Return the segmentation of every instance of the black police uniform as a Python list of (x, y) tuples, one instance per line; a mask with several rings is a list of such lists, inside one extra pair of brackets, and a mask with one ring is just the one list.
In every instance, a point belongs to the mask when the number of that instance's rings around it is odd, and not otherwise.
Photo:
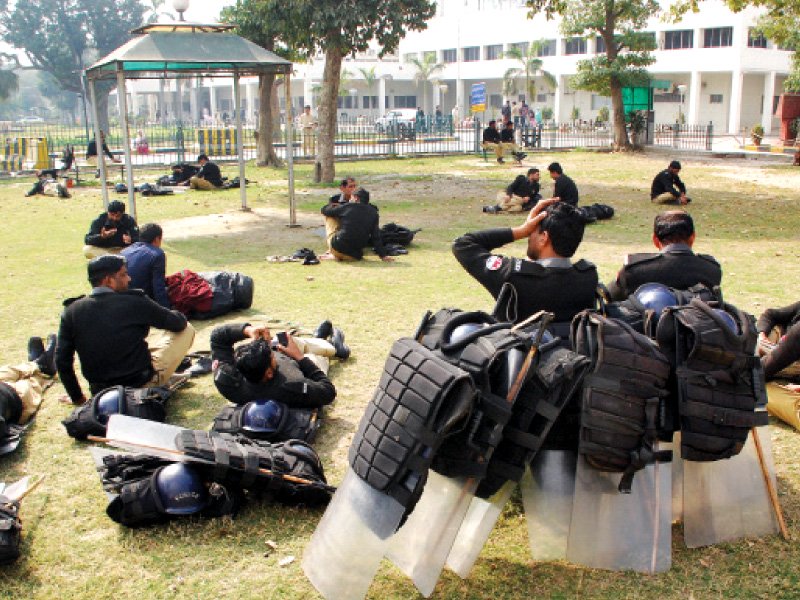
[(663, 248), (660, 253), (648, 253), (632, 254), (627, 257), (625, 266), (620, 270), (615, 281), (609, 284), (608, 289), (611, 300), (624, 300), (644, 283), (660, 283), (670, 287), (684, 290), (698, 284), (713, 288), (721, 284), (722, 272), (720, 265), (711, 255), (694, 253), (687, 244), (672, 244)]
[(570, 266), (548, 267), (533, 261), (492, 254), (492, 250), (514, 241), (511, 228), (499, 228), (470, 233), (456, 239), (453, 245), (453, 252), (459, 263), (497, 299), (505, 283), (510, 283), (516, 291), (517, 301), (516, 321), (521, 321), (539, 311), (544, 310), (555, 313), (555, 322), (569, 322), (578, 312), (595, 306), (595, 297), (598, 279), (595, 265), (585, 260), (580, 260)]
[(774, 327), (780, 327), (784, 337), (772, 352), (761, 358), (766, 378), (771, 379), (778, 373), (800, 358), (800, 302), (784, 307), (775, 309), (768, 309), (758, 318), (757, 327), (759, 333), (770, 334)]
[(294, 408), (317, 408), (331, 403), (335, 399), (336, 393), (335, 387), (325, 374), (307, 357), (297, 361), (281, 353), (276, 353), (278, 366), (272, 379), (265, 382), (253, 383), (245, 379), (234, 363), (234, 344), (246, 339), (244, 332), (247, 323), (220, 326), (213, 330), (210, 340), (212, 358), (215, 362), (214, 379), (218, 391), (228, 400), (241, 405), (251, 401), (272, 399)]

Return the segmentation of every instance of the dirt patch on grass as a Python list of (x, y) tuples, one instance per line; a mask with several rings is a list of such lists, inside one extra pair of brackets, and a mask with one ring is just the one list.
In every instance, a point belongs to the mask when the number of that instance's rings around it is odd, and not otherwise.
[[(162, 225), (166, 239), (174, 240), (217, 235), (227, 235), (245, 232), (271, 231), (275, 232), (289, 230), (288, 225), (289, 221), (288, 209), (258, 208), (251, 211), (243, 211), (239, 210), (213, 214), (196, 216), (166, 221)], [(298, 225), (303, 228), (315, 228), (321, 226), (321, 220), (318, 216), (298, 213), (297, 218)]]

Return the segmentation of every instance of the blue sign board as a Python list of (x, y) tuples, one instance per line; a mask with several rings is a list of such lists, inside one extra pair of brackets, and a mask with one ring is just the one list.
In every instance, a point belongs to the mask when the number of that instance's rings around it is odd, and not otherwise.
[(470, 105), (471, 103), (471, 112), (482, 112), (486, 110), (486, 83), (477, 83), (471, 85)]

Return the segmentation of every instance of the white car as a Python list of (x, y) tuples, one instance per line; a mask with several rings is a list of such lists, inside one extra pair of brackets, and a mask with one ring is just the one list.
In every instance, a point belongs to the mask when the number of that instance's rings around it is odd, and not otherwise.
[(401, 133), (414, 131), (417, 109), (395, 109), (389, 111), (384, 115), (375, 120), (375, 129), (377, 133), (382, 133), (386, 131), (396, 131)]
[(36, 116), (27, 116), (22, 118), (17, 122), (20, 124), (33, 124), (44, 123), (44, 119), (40, 117)]

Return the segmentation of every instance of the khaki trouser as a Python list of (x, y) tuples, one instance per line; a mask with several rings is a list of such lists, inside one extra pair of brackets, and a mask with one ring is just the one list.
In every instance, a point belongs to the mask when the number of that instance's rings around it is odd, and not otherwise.
[(86, 258), (90, 260), (96, 258), (100, 256), (112, 254), (119, 254), (123, 248), (119, 247), (111, 247), (105, 248), (89, 245), (85, 245), (83, 248), (83, 252)]
[(775, 382), (771, 382), (767, 384), (768, 403), (767, 408), (769, 413), (779, 418), (792, 426), (796, 429), (800, 430), (800, 393), (790, 391), (783, 388)]
[(355, 261), (358, 259), (342, 253), (332, 247), (332, 241), (339, 228), (339, 219), (332, 217), (325, 217), (326, 240), (327, 242), (328, 252), (338, 260), (345, 261)]
[(503, 145), (490, 142), (483, 142), (482, 146), (485, 150), (490, 151), (494, 151), (497, 158), (503, 158)]
[(187, 324), (186, 328), (179, 332), (175, 332), (152, 328), (146, 340), (150, 351), (153, 367), (156, 373), (148, 385), (157, 386), (166, 385), (191, 347), (195, 336), (195, 331), (191, 324)]
[(14, 388), (22, 402), (22, 412), (19, 422), (20, 426), (25, 424), (38, 409), (42, 401), (43, 390), (47, 379), (40, 371), (38, 365), (34, 362), (29, 361), (12, 366), (10, 365), (0, 366), (0, 380)]
[(294, 340), (298, 347), (305, 357), (310, 358), (320, 370), (327, 375), (329, 368), (330, 358), (335, 356), (335, 348), (331, 343), (325, 340), (317, 338), (295, 337)]
[(501, 144), (502, 150), (503, 153), (510, 154), (514, 152), (518, 152), (519, 151), (519, 147), (517, 145), (513, 143), (506, 142)]
[(513, 212), (522, 212), (525, 199), (522, 197), (512, 194), (510, 196), (504, 192), (498, 192), (496, 199), (498, 205), (502, 211)]
[(302, 133), (302, 142), (303, 154), (306, 156), (311, 156), (315, 154), (315, 136), (313, 128), (303, 128)]
[(675, 197), (674, 195), (668, 192), (665, 192), (651, 199), (653, 203), (662, 204), (680, 204), (680, 199)]
[(196, 176), (190, 178), (190, 188), (193, 189), (207, 191), (221, 189), (204, 179)]

